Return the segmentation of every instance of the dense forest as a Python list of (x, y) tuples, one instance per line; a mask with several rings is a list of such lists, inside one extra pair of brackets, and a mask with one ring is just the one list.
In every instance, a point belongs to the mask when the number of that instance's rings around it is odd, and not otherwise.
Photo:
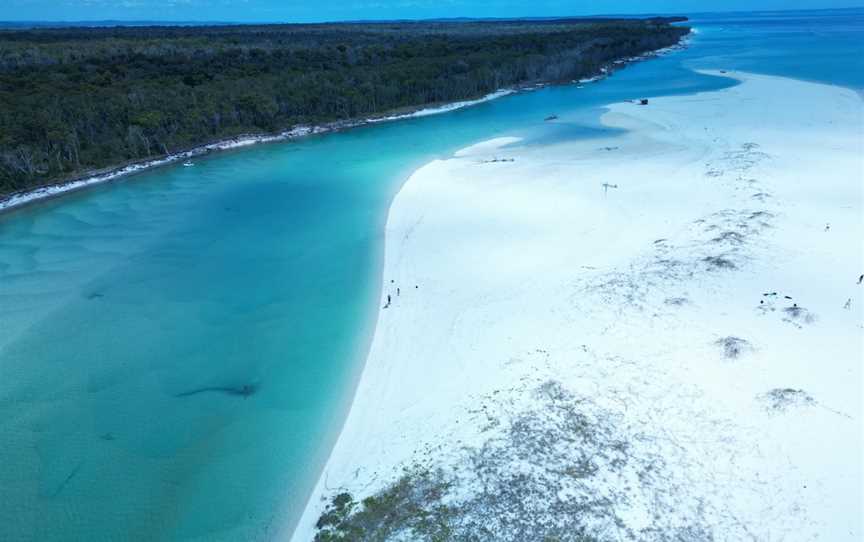
[(544, 21), (442, 22), (186, 27), (44, 28), (0, 31), (0, 195), (78, 176), (94, 170), (154, 157), (206, 142), (241, 134), (277, 132), (298, 125), (359, 118), (400, 109), (478, 97), (500, 88), (540, 82), (556, 82), (592, 75), (610, 61), (674, 44), (689, 30), (666, 19), (634, 20), (575, 20)]

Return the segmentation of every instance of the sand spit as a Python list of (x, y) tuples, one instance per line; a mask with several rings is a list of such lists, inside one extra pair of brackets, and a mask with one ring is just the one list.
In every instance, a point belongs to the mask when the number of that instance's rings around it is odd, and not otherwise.
[(488, 540), (567, 540), (586, 532), (602, 540), (859, 540), (862, 535), (862, 360), (864, 356), (864, 286), (857, 283), (864, 261), (862, 100), (855, 92), (838, 87), (735, 72), (742, 85), (699, 95), (652, 98), (649, 105), (612, 104), (602, 122), (629, 132), (615, 139), (568, 142), (545, 147), (523, 146), (511, 138), (485, 142), (419, 169), (396, 196), (388, 216), (382, 307), (377, 329), (348, 419), (293, 539), (311, 541), (315, 522), (334, 494), (347, 491), (358, 501), (373, 494), (428, 511), (424, 526), (398, 517), (389, 539), (423, 539), (418, 533), (445, 525), (455, 534), (479, 533)]

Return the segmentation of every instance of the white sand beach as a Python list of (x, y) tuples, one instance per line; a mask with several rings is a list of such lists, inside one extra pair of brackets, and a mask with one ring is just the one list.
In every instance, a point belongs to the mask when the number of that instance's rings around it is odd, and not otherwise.
[[(404, 468), (416, 465), (457, 473), (462, 485), (450, 500), (456, 504), (482, 485), (488, 493), (489, 478), (476, 473), (478, 450), (495, 450), (492, 470), (523, 473), (540, 490), (517, 514), (537, 514), (548, 529), (583, 527), (609, 536), (629, 532), (637, 540), (667, 540), (688, 532), (691, 540), (860, 540), (864, 534), (862, 403), (864, 348), (864, 225), (864, 141), (861, 97), (849, 89), (776, 77), (730, 72), (742, 84), (722, 91), (611, 105), (602, 121), (630, 132), (619, 137), (531, 147), (511, 138), (483, 142), (417, 170), (396, 196), (387, 219), (382, 307), (371, 349), (344, 427), (292, 540), (308, 542), (327, 499), (344, 490), (361, 500), (396, 480)], [(551, 432), (534, 456), (507, 451), (515, 420)], [(561, 432), (556, 405), (574, 409), (594, 436), (574, 441)], [(555, 511), (589, 497), (603, 499), (583, 520)], [(589, 473), (567, 478), (567, 462), (592, 445)], [(483, 526), (492, 534), (509, 528), (489, 504)]]

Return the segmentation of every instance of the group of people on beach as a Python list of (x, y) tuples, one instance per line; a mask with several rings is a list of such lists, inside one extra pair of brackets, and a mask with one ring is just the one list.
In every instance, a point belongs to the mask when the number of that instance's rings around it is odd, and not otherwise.
[[(386, 303), (383, 308), (385, 309), (390, 307), (390, 306), (392, 302), (392, 298), (391, 294), (387, 294), (386, 299)], [(400, 287), (396, 287), (396, 296), (399, 297), (401, 296), (401, 289)], [(395, 281), (391, 279), (390, 283), (395, 285)], [(419, 289), (419, 285), (415, 285), (415, 289)]]
[[(763, 297), (774, 298), (778, 296), (778, 292), (767, 292), (762, 294)], [(843, 308), (848, 310), (851, 309), (852, 303), (852, 299), (850, 296), (847, 300), (843, 306)], [(862, 285), (864, 282), (864, 274), (861, 274), (858, 278), (857, 285)], [(788, 300), (792, 300), (792, 297), (788, 295), (783, 295), (784, 299)], [(765, 306), (765, 299), (760, 300), (760, 306)], [(798, 304), (793, 302), (792, 308), (798, 308)], [(826, 226), (826, 232), (828, 227)]]

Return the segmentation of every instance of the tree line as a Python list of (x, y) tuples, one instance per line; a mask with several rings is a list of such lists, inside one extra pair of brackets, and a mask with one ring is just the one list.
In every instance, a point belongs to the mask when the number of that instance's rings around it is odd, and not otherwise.
[(407, 108), (478, 97), (503, 87), (540, 82), (564, 81), (591, 75), (613, 60), (674, 44), (690, 29), (670, 24), (668, 19), (644, 20), (590, 20), (390, 23), (188, 27), (44, 28), (0, 31), (0, 194), (56, 182), (132, 161), (155, 157), (209, 141), (249, 133), (270, 133), (298, 125), (360, 118)]

